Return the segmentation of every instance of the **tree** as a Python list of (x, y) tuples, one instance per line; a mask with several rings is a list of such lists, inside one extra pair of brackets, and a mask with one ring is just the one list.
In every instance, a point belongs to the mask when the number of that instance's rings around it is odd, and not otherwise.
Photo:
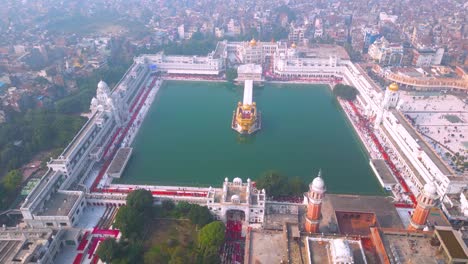
[(209, 210), (206, 206), (202, 206), (195, 204), (193, 204), (188, 214), (188, 218), (190, 219), (192, 223), (201, 227), (202, 227), (209, 223), (214, 220), (213, 219), (213, 218), (210, 211)]
[(290, 195), (299, 195), (307, 191), (308, 186), (307, 185), (300, 177), (294, 177), (289, 179), (289, 187)]
[(268, 171), (258, 178), (256, 180), (256, 184), (258, 189), (265, 189), (267, 195), (275, 197), (286, 196), (295, 196), (302, 195), (303, 192), (307, 190), (307, 185), (301, 178), (297, 177), (290, 178), (286, 177), (275, 171)]
[(206, 249), (202, 256), (202, 262), (200, 263), (207, 264), (220, 264), (221, 262), (221, 260), (219, 256), (219, 251), (218, 249), (214, 247), (209, 247), (211, 248)]
[(147, 264), (151, 264), (168, 263), (170, 259), (171, 256), (167, 252), (162, 250), (160, 246), (156, 246), (152, 248), (144, 254), (144, 263)]
[(98, 256), (102, 261), (110, 263), (117, 258), (121, 252), (122, 249), (117, 241), (113, 238), (108, 238), (101, 242), (99, 247), (96, 253), (97, 253)]
[(145, 227), (145, 221), (147, 219), (142, 212), (139, 212), (134, 208), (127, 205), (121, 207), (117, 213), (114, 225), (121, 231), (123, 236), (132, 240), (135, 240), (139, 238), (143, 235), (143, 231)]
[(167, 263), (172, 264), (181, 264), (190, 263), (190, 259), (187, 251), (184, 247), (180, 246), (179, 246), (177, 247), (176, 247), (171, 256), (171, 258), (169, 262)]
[(147, 190), (141, 189), (131, 192), (127, 197), (127, 206), (135, 209), (140, 212), (147, 212), (145, 213), (151, 212), (151, 208), (153, 207), (153, 197), (151, 192)]
[(336, 96), (346, 100), (355, 100), (357, 96), (358, 92), (359, 93), (355, 87), (347, 85), (342, 84), (338, 84), (333, 88), (333, 92), (335, 95)]
[(224, 242), (225, 236), (225, 227), (223, 223), (219, 221), (215, 221), (208, 224), (201, 229), (198, 236), (198, 245), (200, 249), (200, 252), (203, 252), (202, 256), (206, 256), (205, 252), (206, 253), (210, 252), (215, 249), (217, 253)]
[(2, 183), (6, 191), (12, 193), (10, 192), (14, 192), (20, 185), (22, 181), (22, 175), (20, 171), (18, 170), (10, 170), (4, 178)]
[(226, 70), (226, 77), (227, 81), (232, 82), (238, 77), (237, 69), (231, 68)]
[(286, 177), (279, 174), (278, 172), (274, 171), (268, 171), (256, 180), (256, 184), (258, 189), (265, 189), (268, 196), (269, 195), (275, 197), (285, 195), (285, 186), (287, 186), (287, 179)]

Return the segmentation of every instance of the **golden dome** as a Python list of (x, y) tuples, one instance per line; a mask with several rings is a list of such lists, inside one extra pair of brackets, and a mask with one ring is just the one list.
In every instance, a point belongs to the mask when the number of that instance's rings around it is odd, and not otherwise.
[(297, 47), (295, 43), (292, 43), (291, 47), (294, 49)]
[(250, 46), (256, 46), (257, 45), (257, 41), (253, 38), (250, 42)]
[(399, 90), (399, 88), (398, 84), (394, 82), (395, 83), (390, 84), (388, 87), (388, 89), (395, 92)]

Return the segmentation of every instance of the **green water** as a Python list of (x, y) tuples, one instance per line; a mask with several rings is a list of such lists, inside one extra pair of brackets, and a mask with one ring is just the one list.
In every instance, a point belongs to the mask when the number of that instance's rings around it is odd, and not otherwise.
[(132, 183), (184, 185), (204, 185), (220, 186), (225, 177), (233, 178), (237, 177), (254, 179), (267, 170), (276, 170), (287, 176), (299, 176), (309, 182), (314, 178), (321, 167), (328, 192), (339, 193), (381, 194), (382, 190), (368, 163), (368, 157), (342, 111), (326, 86), (289, 84), (285, 85), (267, 84), (263, 87), (254, 87), (254, 100), (262, 114), (262, 130), (253, 136), (242, 137), (230, 128), (233, 110), (242, 97), (243, 88), (226, 83), (186, 82), (165, 82), (158, 94), (133, 144), (134, 150), (123, 176), (118, 182)]

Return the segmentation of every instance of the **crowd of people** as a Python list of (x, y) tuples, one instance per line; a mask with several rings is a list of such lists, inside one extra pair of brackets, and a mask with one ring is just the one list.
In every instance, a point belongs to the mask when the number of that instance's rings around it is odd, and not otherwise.
[(210, 75), (187, 74), (176, 74), (172, 73), (170, 74), (166, 74), (164, 75), (164, 79), (173, 80), (192, 80), (197, 81), (195, 80), (208, 81), (221, 81), (225, 80), (222, 76)]
[[(402, 160), (392, 148), (382, 143), (387, 142), (382, 134), (377, 130), (379, 129), (374, 130), (369, 121), (360, 114), (360, 110), (358, 108), (353, 102), (349, 102), (345, 108), (352, 109), (353, 115), (353, 123), (357, 124), (358, 132), (367, 142), (370, 138), (371, 144), (366, 147), (371, 149), (370, 153), (372, 158), (379, 158), (384, 159), (389, 168), (399, 183), (399, 187), (395, 187), (392, 191), (394, 192), (398, 204), (406, 205), (407, 204), (416, 204), (417, 202), (410, 186), (414, 188), (413, 184), (407, 184), (412, 177), (406, 174), (411, 171), (406, 168)], [(376, 154), (376, 149), (379, 154)]]
[(221, 255), (223, 262), (227, 264), (232, 263), (243, 263), (244, 257), (245, 237), (242, 236), (242, 220), (228, 220), (226, 224), (225, 243), (222, 249)]

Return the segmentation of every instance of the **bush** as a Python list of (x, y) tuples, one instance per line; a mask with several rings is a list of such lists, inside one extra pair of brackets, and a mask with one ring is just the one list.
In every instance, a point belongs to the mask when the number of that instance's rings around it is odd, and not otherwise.
[(299, 196), (307, 190), (307, 185), (301, 178), (297, 177), (290, 178), (283, 175), (275, 171), (268, 171), (258, 178), (256, 180), (256, 185), (258, 189), (265, 189), (267, 195), (275, 197), (288, 196)]
[(333, 92), (335, 95), (336, 96), (346, 100), (355, 100), (358, 94), (359, 93), (355, 87), (347, 85), (342, 84), (338, 84), (333, 88)]

